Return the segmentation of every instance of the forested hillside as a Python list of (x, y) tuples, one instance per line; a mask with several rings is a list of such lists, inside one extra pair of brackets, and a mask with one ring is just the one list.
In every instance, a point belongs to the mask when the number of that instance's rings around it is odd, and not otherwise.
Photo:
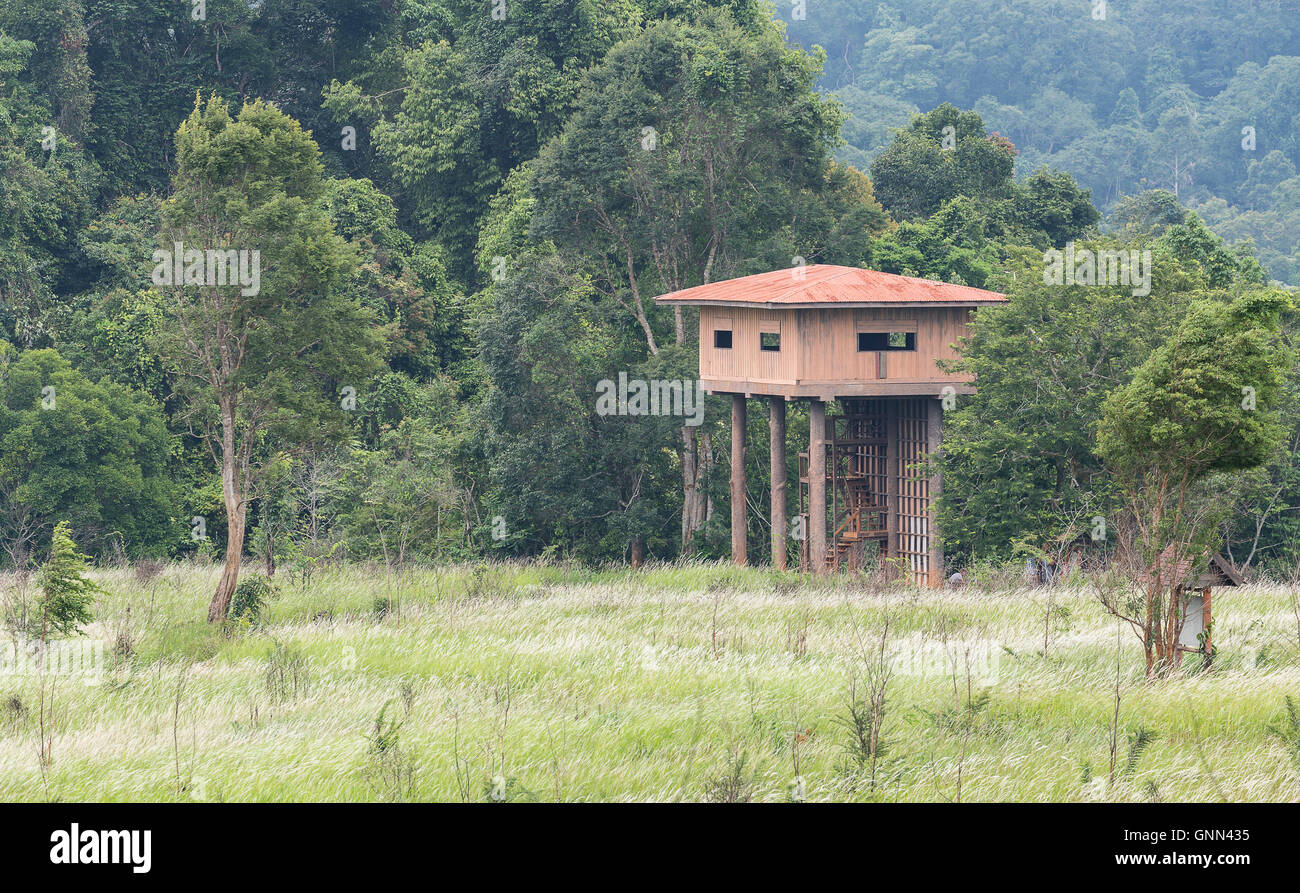
[[(602, 562), (727, 554), (726, 398), (710, 398), (699, 427), (668, 416), (612, 417), (597, 412), (597, 382), (619, 378), (694, 380), (698, 361), (693, 311), (656, 307), (652, 298), (678, 288), (810, 262), (859, 266), (1006, 291), (1009, 306), (979, 313), (962, 361), (981, 389), (949, 414), (942, 527), (953, 564), (1031, 556), (1117, 510), (1117, 479), (1096, 444), (1107, 401), (1191, 318), (1213, 321), (1217, 339), (1296, 333), (1294, 312), (1268, 281), (1300, 281), (1300, 17), (1283, 2), (1110, 3), (1099, 21), (1084, 0), (921, 0), (894, 8), (850, 0), (809, 0), (804, 18), (753, 0), (206, 0), (0, 0), (0, 561), (23, 570), (44, 556), (58, 521), (97, 559), (227, 555), (214, 612), (225, 612), (240, 557), (300, 571), (343, 558), (399, 563), (542, 555)], [(1278, 349), (1254, 466), (1211, 477), (1196, 497), (1215, 502), (1214, 524), (1234, 562), (1290, 572), (1300, 559), (1300, 389), (1292, 355)], [(1111, 284), (1044, 284), (1044, 252), (1069, 245), (1153, 252), (1149, 295)], [(751, 543), (767, 543), (765, 418), (751, 413)], [(230, 282), (190, 268), (188, 245), (231, 251)], [(790, 430), (808, 428), (793, 403)]]
[(1019, 174), (1026, 177), (1043, 164), (1068, 172), (1092, 192), (1098, 207), (1109, 214), (1122, 197), (1150, 189), (1170, 190), (1229, 242), (1252, 240), (1270, 277), (1300, 285), (1300, 118), (1300, 10), (1287, 0), (984, 0), (910, 0), (888, 3), (871, 0), (810, 0), (799, 16), (783, 2), (778, 11), (796, 44), (825, 46), (828, 60), (821, 84), (838, 95), (852, 116), (843, 131), (848, 144), (838, 155), (864, 170), (911, 116), (945, 102), (979, 112), (988, 126), (1017, 145)]

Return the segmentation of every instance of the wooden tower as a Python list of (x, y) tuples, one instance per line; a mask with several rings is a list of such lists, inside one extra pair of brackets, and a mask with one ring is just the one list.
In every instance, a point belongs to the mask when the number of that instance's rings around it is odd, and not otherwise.
[[(943, 553), (934, 522), (934, 503), (942, 482), (930, 474), (927, 459), (939, 450), (944, 400), (975, 393), (970, 377), (942, 371), (938, 361), (956, 358), (955, 345), (975, 307), (1005, 303), (1003, 295), (980, 289), (841, 266), (814, 265), (780, 270), (686, 289), (656, 298), (659, 303), (699, 307), (700, 377), (707, 393), (732, 394), (732, 549), (735, 562), (745, 564), (744, 452), (747, 398), (764, 397), (769, 405), (772, 466), (771, 504), (773, 565), (785, 568), (787, 551), (785, 402), (800, 399), (809, 402), (810, 430), (809, 451), (800, 454), (798, 517), (806, 534), (801, 541), (801, 567), (819, 573), (840, 568), (858, 569), (874, 559), (903, 559), (917, 583), (938, 587), (943, 581)], [(837, 400), (843, 412), (828, 417), (826, 407)]]

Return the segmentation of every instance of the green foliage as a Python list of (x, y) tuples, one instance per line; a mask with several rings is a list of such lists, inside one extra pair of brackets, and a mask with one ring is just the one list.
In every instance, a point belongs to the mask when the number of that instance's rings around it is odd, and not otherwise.
[(55, 526), (49, 556), (38, 572), (37, 583), (41, 593), (38, 606), (41, 617), (39, 634), (43, 640), (52, 635), (64, 636), (78, 634), (81, 627), (94, 619), (91, 609), (98, 588), (86, 575), (88, 568), (86, 557), (79, 552), (70, 534), (68, 522), (62, 520)]
[(52, 96), (43, 92), (39, 72), (50, 63), (74, 65), (72, 59), (59, 59), (64, 49), (53, 55), (38, 52), (34, 40), (14, 38), (25, 30), (37, 37), (48, 27), (51, 33), (74, 27), (71, 3), (63, 2), (52, 21), (49, 10), (28, 10), (34, 20), (16, 32), (9, 29), (10, 11), (0, 3), (0, 169), (5, 172), (0, 182), (0, 336), (26, 346), (48, 346), (52, 332), (58, 327), (59, 307), (54, 295), (77, 281), (77, 246), (79, 231), (90, 218), (99, 169), (83, 152), (70, 128), (78, 126), (84, 113), (79, 85), (66, 85), (75, 95), (62, 95), (68, 104), (59, 107), (60, 92), (51, 85)]
[(325, 94), (325, 106), (339, 123), (367, 123), (385, 172), (400, 188), (423, 233), (435, 237), (453, 259), (453, 272), (464, 278), (473, 272), (470, 262), (480, 220), (490, 198), (510, 171), (536, 154), (541, 145), (556, 133), (572, 106), (584, 70), (597, 63), (618, 40), (631, 34), (642, 18), (638, 5), (630, 0), (513, 0), (505, 21), (490, 21), (482, 5), (460, 0), (439, 11), (425, 10), (421, 27), (405, 33), (391, 58), (360, 73), (354, 81), (333, 81)]
[(1191, 305), (1175, 333), (1137, 370), (1131, 382), (1107, 396), (1098, 433), (1098, 453), (1109, 463), (1125, 470), (1143, 470), (1195, 480), (1217, 471), (1236, 471), (1262, 464), (1278, 444), (1282, 433), (1272, 406), (1289, 364), (1279, 341), (1279, 316), (1290, 304), (1286, 297), (1273, 291), (1247, 294), (1229, 305), (1218, 301), (1204, 301)]
[(389, 364), (394, 370), (429, 377), (464, 364), (470, 350), (469, 323), (465, 297), (447, 274), (445, 253), (431, 242), (416, 246), (410, 236), (398, 226), (398, 212), (392, 200), (367, 180), (330, 180), (324, 202), (337, 232), (349, 240), (360, 258), (348, 290), (361, 294), (363, 306), (384, 320), (389, 341)]
[(243, 578), (238, 583), (231, 601), (228, 619), (233, 623), (245, 623), (254, 626), (261, 622), (263, 612), (267, 605), (278, 593), (277, 588), (265, 577), (255, 575)]
[[(1145, 359), (1181, 316), (1192, 297), (1177, 287), (1176, 265), (1156, 254), (1152, 296), (1135, 299), (1129, 286), (1054, 286), (1043, 282), (1043, 257), (1038, 251), (1024, 251), (1011, 258), (1016, 276), (1008, 290), (1009, 304), (976, 312), (958, 369), (975, 374), (980, 385), (974, 398), (959, 398), (955, 410), (945, 413), (944, 493), (940, 500), (940, 523), (954, 557), (1010, 558), (1012, 543), (1029, 535), (1041, 546), (1067, 533), (1074, 538), (1080, 518), (1091, 518), (1105, 503), (1109, 483), (1095, 451), (1095, 427), (1105, 397)], [(1099, 250), (1114, 244), (1088, 241), (1077, 247)]]
[(388, 716), (388, 711), (393, 702), (392, 699), (386, 701), (375, 718), (371, 730), (365, 735), (370, 754), (374, 756), (382, 756), (392, 752), (400, 747), (400, 739), (403, 722)]
[(1122, 774), (1126, 777), (1132, 777), (1135, 773), (1142, 758), (1152, 744), (1159, 738), (1159, 733), (1140, 725), (1139, 728), (1128, 735), (1128, 748), (1123, 767)]
[[(173, 194), (164, 205), (161, 244), (259, 250), (266, 266), (257, 295), (244, 295), (238, 285), (192, 289), (179, 284), (167, 287), (170, 300), (157, 345), (176, 375), (176, 391), (192, 408), (192, 427), (211, 435), (224, 423), (218, 411), (224, 400), (239, 408), (231, 433), (244, 451), (263, 428), (292, 440), (319, 439), (343, 431), (346, 417), (332, 391), (348, 381), (363, 382), (381, 353), (372, 315), (343, 287), (357, 260), (319, 205), (325, 189), (317, 147), (299, 124), (260, 100), (246, 105), (235, 120), (222, 100), (214, 98), (196, 108), (177, 134), (177, 170)], [(217, 362), (217, 350), (235, 346), (224, 366)], [(187, 338), (185, 331), (208, 333), (211, 341)]]
[(350, 454), (345, 474), (338, 487), (339, 525), (352, 558), (379, 559), (401, 566), (416, 558), (427, 560), (441, 558), (461, 543), (463, 527), (455, 523), (458, 496), (449, 474), (459, 437), (450, 430), (437, 430), (424, 417), (406, 418), (379, 435), (376, 450), (354, 449)]
[(961, 194), (981, 199), (1003, 198), (1009, 194), (1014, 167), (1014, 148), (986, 134), (983, 121), (977, 113), (961, 111), (947, 103), (914, 119), (909, 128), (898, 135), (892, 145), (871, 163), (871, 174), (877, 197), (896, 220), (913, 220), (930, 216), (947, 200)]
[[(772, 27), (752, 34), (719, 14), (700, 24), (658, 23), (612, 50), (601, 65), (589, 72), (564, 130), (542, 150), (532, 173), (531, 190), (536, 202), (529, 234), (537, 241), (549, 240), (616, 277), (614, 285), (623, 296), (641, 286), (658, 293), (709, 280), (791, 264), (794, 254), (821, 261), (818, 242), (789, 221), (803, 219), (804, 204), (826, 202), (835, 188), (854, 188), (848, 178), (836, 178), (827, 165), (841, 119), (839, 107), (813, 92), (819, 58), (788, 49)], [(857, 239), (863, 239), (882, 219), (858, 219)], [(862, 205), (875, 201), (859, 192)], [(625, 246), (633, 251), (630, 271)]]
[(91, 382), (53, 350), (30, 351), (15, 357), (0, 343), (0, 526), (10, 561), (19, 566), (56, 518), (64, 518), (95, 551), (105, 551), (113, 540), (125, 543), (129, 556), (160, 555), (175, 535), (171, 520), (177, 495), (168, 474), (170, 440), (160, 409), (145, 396), (110, 381)]
[[(571, 554), (602, 562), (637, 548), (668, 557), (682, 548), (687, 484), (704, 499), (690, 543), (703, 556), (726, 553), (725, 405), (711, 398), (698, 429), (671, 418), (605, 418), (594, 413), (595, 383), (619, 376), (692, 381), (696, 374), (694, 312), (656, 307), (653, 297), (669, 290), (807, 261), (849, 264), (1008, 291), (1012, 305), (979, 313), (961, 367), (979, 377), (979, 393), (947, 414), (943, 530), (954, 558), (1005, 558), (1014, 543), (1041, 550), (1111, 501), (1116, 483), (1096, 451), (1101, 405), (1172, 334), (1195, 299), (1219, 300), (1300, 274), (1300, 145), (1293, 125), (1300, 80), (1300, 43), (1279, 9), (1191, 0), (1176, 24), (1157, 0), (1135, 0), (1095, 21), (1072, 0), (1033, 0), (991, 8), (978, 0), (918, 0), (900, 5), (825, 0), (806, 20), (750, 0), (513, 0), (502, 22), (479, 0), (414, 0), (361, 4), (322, 0), (207, 0), (207, 22), (196, 22), (171, 0), (0, 0), (0, 531), (8, 563), (24, 565), (62, 518), (91, 554), (243, 551), (222, 521), (251, 524), (253, 553), (304, 570), (342, 554), (404, 563), (498, 554)], [(1221, 526), (1226, 549), (1279, 568), (1298, 559), (1296, 375), (1271, 398), (1288, 438), (1259, 465), (1215, 478), (1233, 514)], [(1070, 244), (1154, 250), (1154, 292), (1039, 286), (1042, 250)], [(186, 246), (260, 249), (265, 272), (259, 294), (153, 285), (153, 249)], [(751, 417), (751, 500), (766, 486), (764, 419)], [(186, 521), (207, 517), (210, 538), (195, 546)], [(1253, 461), (1274, 440), (1248, 430)], [(38, 406), (44, 386), (56, 388), (57, 410)], [(756, 512), (750, 536), (765, 541), (764, 519)]]
[(1300, 182), (1291, 171), (1300, 168), (1300, 145), (1294, 124), (1300, 87), (1300, 37), (1282, 4), (1224, 4), (1214, 0), (1190, 0), (1175, 14), (1160, 0), (1107, 4), (1104, 19), (1077, 0), (1037, 0), (991, 5), (981, 0), (911, 0), (903, 5), (824, 0), (817, 14), (788, 24), (791, 36), (802, 47), (825, 46), (828, 57), (822, 87), (835, 90), (851, 115), (839, 157), (861, 167), (890, 156), (890, 128), (899, 129), (917, 161), (905, 193), (930, 202), (900, 210), (896, 186), (908, 177), (881, 166), (877, 193), (899, 220), (938, 210), (951, 173), (938, 155), (915, 142), (907, 125), (913, 114), (947, 103), (979, 112), (987, 126), (1016, 144), (1020, 178), (1044, 166), (1070, 173), (1109, 212), (1128, 197), (1154, 189), (1166, 190), (1195, 210), (1231, 244), (1252, 240), (1268, 275), (1295, 284), (1300, 266)]

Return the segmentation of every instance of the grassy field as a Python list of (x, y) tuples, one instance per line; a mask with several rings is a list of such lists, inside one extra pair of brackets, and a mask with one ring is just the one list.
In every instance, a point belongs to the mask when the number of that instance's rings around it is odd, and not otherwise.
[[(382, 568), (346, 567), (317, 574), (307, 585), (285, 578), (259, 626), (224, 632), (202, 622), (218, 568), (176, 564), (145, 581), (129, 568), (102, 571), (91, 640), (104, 642), (102, 678), (48, 677), (45, 716), (51, 758), (42, 772), (39, 677), (9, 668), (0, 677), (0, 801), (354, 801), (358, 800), (659, 801), (699, 800), (812, 801), (1236, 801), (1300, 799), (1300, 733), (1286, 713), (1286, 695), (1300, 702), (1300, 651), (1291, 590), (1263, 584), (1222, 591), (1215, 596), (1217, 659), (1208, 672), (1194, 656), (1172, 679), (1146, 684), (1137, 640), (1106, 617), (1086, 586), (1028, 589), (990, 584), (942, 592), (882, 588), (843, 578), (822, 581), (708, 564), (609, 571), (506, 565), (413, 570), (390, 578)], [(870, 740), (883, 634), (889, 675), (873, 768)], [(1117, 673), (1120, 706), (1111, 776)], [(6, 579), (7, 598), (18, 598), (17, 583)]]

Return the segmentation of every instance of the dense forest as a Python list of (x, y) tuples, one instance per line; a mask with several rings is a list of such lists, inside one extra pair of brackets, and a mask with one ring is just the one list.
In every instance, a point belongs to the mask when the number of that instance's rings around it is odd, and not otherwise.
[(987, 126), (1015, 143), (1022, 179), (1044, 165), (1070, 173), (1092, 196), (1111, 228), (1121, 223), (1112, 217), (1122, 197), (1153, 189), (1169, 190), (1230, 243), (1251, 240), (1270, 278), (1300, 285), (1300, 119), (1300, 12), (1286, 0), (1188, 0), (1174, 4), (1153, 0), (910, 0), (888, 4), (861, 0), (822, 0), (808, 3), (801, 17), (782, 9), (792, 40), (805, 47), (824, 46), (828, 56), (821, 85), (835, 92), (852, 116), (838, 157), (864, 170), (913, 116), (944, 102), (979, 112)]
[[(978, 376), (979, 393), (948, 414), (941, 530), (954, 565), (1033, 556), (1116, 511), (1118, 471), (1099, 422), (1161, 371), (1143, 364), (1198, 345), (1188, 318), (1232, 343), (1235, 324), (1281, 283), (1300, 283), (1300, 18), (1283, 0), (1104, 3), (1079, 0), (759, 3), (752, 0), (0, 0), (0, 561), (24, 569), (47, 552), (55, 525), (66, 520), (78, 545), (102, 560), (241, 553), (274, 570), (345, 558), (397, 562), (550, 555), (594, 562), (728, 554), (726, 398), (710, 398), (703, 424), (597, 413), (598, 380), (696, 378), (696, 327), (689, 310), (655, 307), (653, 297), (687, 286), (808, 262), (846, 264), (996, 289), (1011, 303), (978, 313), (961, 365)], [(1292, 572), (1300, 561), (1300, 373), (1287, 352), (1271, 354), (1279, 380), (1259, 461), (1209, 467), (1201, 491), (1226, 554), (1238, 565)], [(1152, 251), (1151, 293), (1120, 286), (1044, 283), (1044, 251), (1069, 245)], [(176, 249), (217, 244), (262, 258), (260, 280), (194, 290)], [(765, 544), (766, 418), (751, 413), (751, 542)], [(1297, 331), (1293, 309), (1280, 318), (1287, 344)]]

